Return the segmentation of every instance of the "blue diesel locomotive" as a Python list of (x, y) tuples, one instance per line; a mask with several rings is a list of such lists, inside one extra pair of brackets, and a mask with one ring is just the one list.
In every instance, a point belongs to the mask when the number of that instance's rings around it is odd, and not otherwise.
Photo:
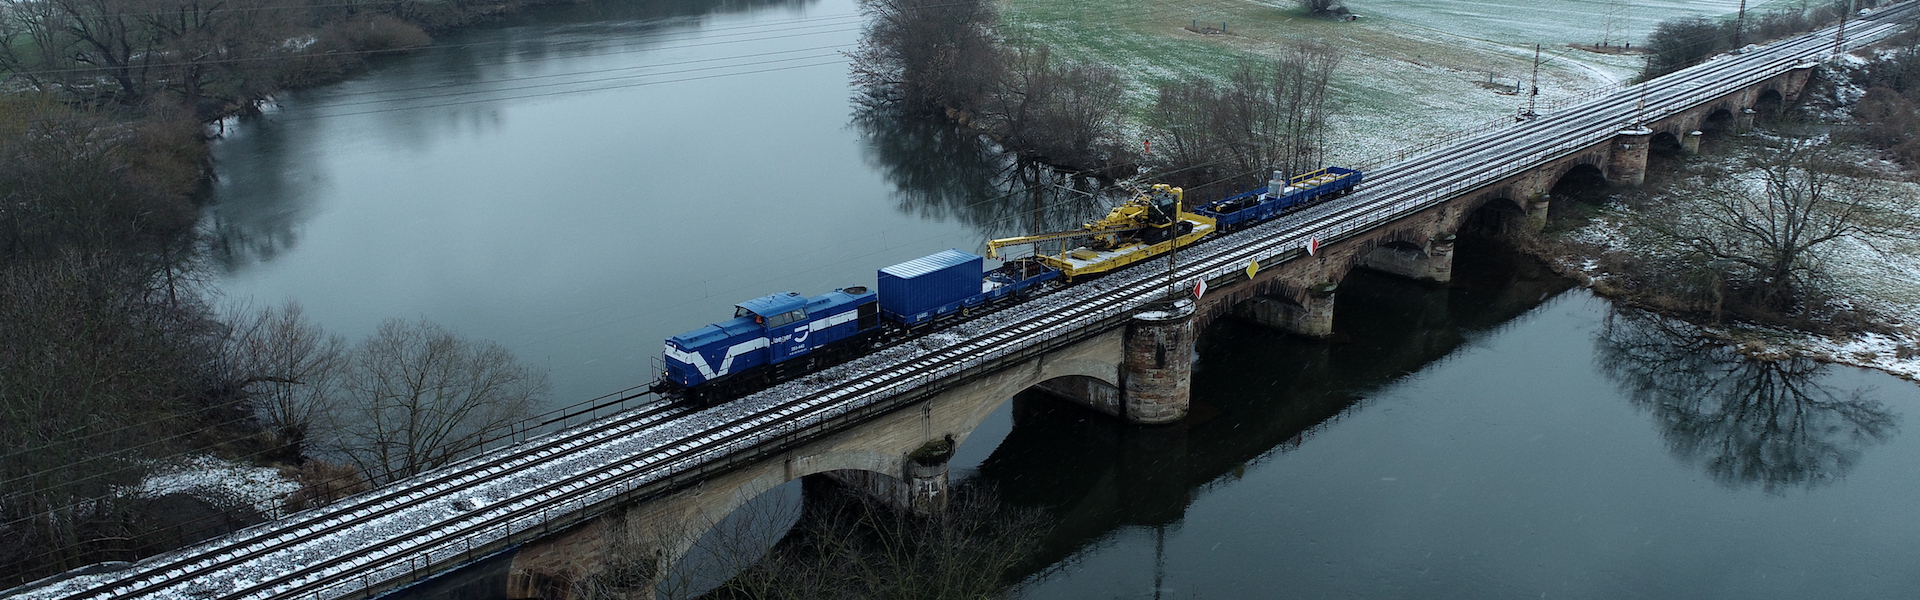
[(707, 402), (723, 400), (857, 356), (877, 344), (910, 336), (966, 316), (976, 309), (1031, 295), (1060, 276), (1058, 272), (1037, 267), (1029, 261), (1013, 261), (994, 271), (985, 271), (983, 257), (956, 250), (948, 250), (879, 270), (877, 292), (861, 286), (843, 288), (809, 298), (792, 291), (774, 294), (736, 304), (734, 318), (668, 338), (665, 345), (662, 378), (652, 388), (658, 394)]

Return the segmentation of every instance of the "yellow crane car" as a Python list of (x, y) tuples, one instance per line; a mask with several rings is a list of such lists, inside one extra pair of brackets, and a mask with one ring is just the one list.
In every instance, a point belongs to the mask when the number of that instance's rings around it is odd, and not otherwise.
[(1183, 189), (1165, 184), (1156, 184), (1146, 191), (1112, 210), (1104, 218), (1087, 223), (1081, 229), (991, 240), (987, 244), (987, 257), (998, 258), (1002, 247), (1076, 238), (1087, 238), (1081, 245), (1054, 255), (1035, 253), (1034, 259), (1061, 272), (1070, 281), (1101, 274), (1162, 255), (1178, 247), (1188, 246), (1214, 232), (1218, 226), (1213, 218), (1187, 212), (1183, 204)]

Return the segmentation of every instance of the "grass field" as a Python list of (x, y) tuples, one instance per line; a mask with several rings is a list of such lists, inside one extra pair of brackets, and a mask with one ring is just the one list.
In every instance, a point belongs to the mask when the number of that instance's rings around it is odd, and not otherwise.
[[(1016, 39), (1047, 44), (1063, 56), (1120, 67), (1130, 78), (1130, 100), (1137, 109), (1150, 105), (1154, 83), (1190, 74), (1219, 76), (1245, 58), (1273, 53), (1296, 40), (1316, 40), (1344, 49), (1342, 67), (1335, 82), (1338, 111), (1333, 123), (1331, 162), (1355, 164), (1385, 155), (1393, 149), (1440, 140), (1514, 114), (1527, 99), (1480, 85), (1489, 79), (1509, 85), (1528, 78), (1536, 42), (1544, 47), (1540, 80), (1541, 102), (1580, 97), (1585, 92), (1618, 84), (1635, 74), (1643, 59), (1633, 54), (1609, 55), (1571, 49), (1568, 44), (1595, 44), (1607, 38), (1639, 44), (1658, 22), (1676, 17), (1729, 15), (1737, 9), (1738, 0), (1635, 0), (1631, 2), (1608, 0), (1355, 0), (1346, 5), (1362, 18), (1348, 23), (1309, 17), (1290, 0), (1111, 0), (1097, 4), (1076, 0), (1008, 0), (1004, 29)], [(1187, 30), (1197, 22), (1202, 28), (1226, 26), (1226, 35), (1204, 35)]]

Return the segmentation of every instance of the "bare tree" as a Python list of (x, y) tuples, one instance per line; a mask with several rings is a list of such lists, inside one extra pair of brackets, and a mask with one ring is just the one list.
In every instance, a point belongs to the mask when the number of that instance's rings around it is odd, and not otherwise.
[(1347, 15), (1351, 12), (1338, 0), (1299, 0), (1299, 5), (1313, 15), (1320, 16), (1342, 16)]
[(971, 111), (980, 106), (998, 77), (1002, 62), (992, 28), (998, 20), (997, 3), (984, 0), (864, 0), (863, 9), (870, 17), (867, 33), (860, 48), (854, 53), (854, 77), (877, 98), (902, 103), (917, 110), (947, 111)]
[(450, 463), (476, 449), (492, 437), (530, 416), (533, 405), (550, 387), (545, 372), (521, 364), (505, 348), (494, 342), (464, 340), (442, 327), (424, 321), (412, 322), (390, 319), (369, 339), (357, 346), (351, 356), (333, 418), (333, 437), (338, 450), (375, 484), (383, 484)]
[(960, 485), (953, 490), (952, 501), (942, 514), (924, 517), (896, 511), (866, 498), (841, 493), (813, 500), (801, 520), (770, 554), (714, 591), (715, 597), (769, 599), (884, 599), (972, 600), (1013, 596), (1017, 590), (1005, 579), (1009, 571), (1037, 551), (1053, 523), (1039, 510), (1013, 506), (1001, 500), (994, 490)]
[(1706, 266), (1717, 272), (1732, 293), (1745, 292), (1756, 305), (1778, 311), (1793, 307), (1819, 269), (1817, 250), (1835, 240), (1852, 236), (1866, 241), (1916, 231), (1915, 199), (1897, 188), (1859, 175), (1832, 147), (1820, 140), (1787, 138), (1772, 146), (1755, 148), (1746, 173), (1713, 182), (1645, 211), (1633, 223), (1646, 247), (1671, 254), (1665, 258), (1673, 262)]
[(275, 442), (283, 451), (283, 458), (298, 459), (313, 428), (332, 412), (331, 400), (345, 361), (345, 341), (338, 336), (328, 334), (306, 320), (299, 304), (290, 302), (283, 306), (260, 311), (251, 322), (240, 325), (229, 339), (228, 355), (233, 363), (231, 378), (247, 397), (264, 427), (275, 436)]
[(1152, 120), (1171, 142), (1161, 156), (1164, 170), (1182, 173), (1181, 182), (1191, 187), (1201, 183), (1220, 181), (1239, 188), (1263, 179), (1271, 169), (1294, 175), (1321, 167), (1325, 153), (1325, 125), (1331, 114), (1329, 95), (1331, 82), (1340, 60), (1337, 50), (1327, 45), (1304, 42), (1290, 46), (1282, 56), (1269, 65), (1246, 60), (1221, 85), (1196, 77), (1161, 85)]
[(230, 419), (222, 405), (208, 398), (218, 376), (207, 367), (217, 362), (219, 327), (198, 303), (171, 300), (153, 271), (145, 263), (67, 253), (0, 261), (0, 534), (15, 542), (0, 548), (0, 586), (97, 561), (138, 558), (147, 526), (128, 515), (137, 501), (123, 490), (141, 481), (153, 460), (195, 445), (194, 433)]
[(193, 152), (180, 153), (164, 150), (184, 141), (196, 149), (198, 142), (183, 140), (157, 123), (139, 127), (116, 126), (102, 114), (61, 106), (47, 96), (22, 95), (0, 98), (0, 201), (7, 208), (0, 211), (0, 260), (38, 254), (57, 254), (69, 250), (88, 255), (110, 250), (125, 251), (130, 255), (159, 255), (178, 245), (196, 219), (195, 207), (183, 192), (198, 184), (200, 162)]
[(1091, 170), (1118, 153), (1109, 137), (1118, 128), (1124, 108), (1122, 101), (1124, 91), (1119, 74), (1114, 68), (1056, 59), (1045, 44), (1006, 50), (1002, 76), (981, 111), (976, 125), (991, 132), (1024, 160), (1077, 170)]

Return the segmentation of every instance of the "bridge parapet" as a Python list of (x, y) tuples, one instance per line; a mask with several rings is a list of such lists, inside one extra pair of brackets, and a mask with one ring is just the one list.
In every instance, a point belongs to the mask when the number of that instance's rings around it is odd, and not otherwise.
[[(1007, 396), (1040, 380), (1043, 359), (1124, 328), (1133, 311), (1164, 296), (1164, 278), (1118, 273), (982, 319), (992, 327), (966, 333), (944, 348), (909, 355), (877, 355), (843, 365), (846, 377), (818, 390), (775, 392), (691, 415), (617, 419), (460, 464), (400, 492), (377, 491), (328, 509), (143, 562), (125, 571), (70, 579), (25, 597), (88, 600), (223, 589), (208, 599), (243, 600), (272, 597), (368, 598), (638, 503), (720, 490), (720, 482), (765, 475), (777, 484), (793, 473), (821, 472), (831, 465), (875, 465), (876, 470), (899, 469), (911, 446), (835, 454), (809, 454), (801, 450), (858, 428), (899, 426), (897, 440), (921, 445), (939, 431), (965, 432), (986, 405), (958, 402), (959, 396)], [(1399, 239), (1415, 246), (1437, 233), (1453, 233), (1476, 208), (1508, 201), (1534, 219), (1544, 217), (1548, 190), (1559, 175), (1582, 164), (1604, 169), (1608, 148), (1624, 123), (1643, 123), (1682, 139), (1723, 112), (1729, 124), (1774, 97), (1798, 97), (1811, 73), (1800, 59), (1825, 57), (1834, 33), (1830, 30), (1720, 59), (1527, 121), (1402, 154), (1407, 160), (1369, 168), (1368, 185), (1357, 193), (1182, 252), (1177, 277), (1185, 283), (1203, 277), (1215, 291), (1193, 317), (1196, 330), (1232, 307), (1219, 299), (1266, 292), (1280, 298), (1307, 299), (1315, 284), (1337, 282), (1392, 230), (1426, 237)], [(1911, 11), (1901, 7), (1877, 12), (1848, 41), (1885, 40)], [(454, 494), (491, 499), (481, 508), (449, 509)], [(1247, 285), (1253, 260), (1276, 275)], [(923, 418), (916, 431), (896, 420)], [(1313, 257), (1301, 250), (1311, 243), (1322, 250)], [(1428, 257), (1444, 254), (1428, 240)], [(943, 414), (957, 425), (936, 427)]]

